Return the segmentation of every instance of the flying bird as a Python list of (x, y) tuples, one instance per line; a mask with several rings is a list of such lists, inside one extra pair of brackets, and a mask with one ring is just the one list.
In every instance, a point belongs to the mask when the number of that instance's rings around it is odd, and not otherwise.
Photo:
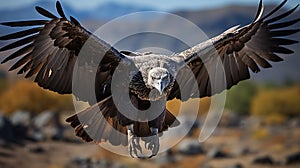
[[(129, 154), (133, 157), (140, 157), (137, 152), (141, 150), (140, 137), (154, 137), (149, 139), (144, 139), (147, 148), (152, 151), (151, 157), (157, 155), (159, 148), (159, 135), (170, 127), (174, 127), (180, 124), (176, 117), (167, 109), (165, 104), (160, 104), (162, 111), (152, 111), (158, 114), (156, 118), (149, 118), (145, 115), (142, 120), (135, 120), (125, 115), (121, 109), (126, 111), (126, 101), (120, 110), (114, 101), (113, 94), (113, 88), (118, 89), (119, 85), (112, 85), (113, 75), (120, 65), (129, 72), (128, 95), (118, 95), (122, 98), (127, 96), (137, 110), (137, 115), (141, 114), (153, 104), (162, 100), (165, 102), (176, 98), (182, 101), (186, 101), (191, 98), (199, 98), (216, 94), (228, 89), (242, 81), (250, 78), (250, 70), (255, 73), (259, 72), (261, 68), (271, 68), (270, 62), (284, 61), (278, 54), (293, 54), (292, 50), (285, 47), (299, 42), (286, 36), (298, 33), (300, 29), (292, 29), (288, 27), (298, 23), (300, 19), (285, 19), (291, 14), (296, 11), (297, 7), (279, 14), (280, 9), (286, 4), (287, 0), (285, 0), (267, 14), (263, 14), (263, 4), (261, 0), (254, 21), (246, 26), (234, 26), (221, 34), (184, 51), (170, 55), (157, 54), (149, 52), (143, 53), (124, 51), (119, 51), (87, 30), (72, 16), (68, 19), (64, 13), (61, 4), (57, 1), (56, 6), (59, 17), (40, 7), (36, 7), (36, 11), (48, 19), (21, 21), (3, 22), (2, 25), (13, 27), (28, 27), (28, 29), (0, 37), (4, 41), (18, 39), (1, 48), (0, 52), (15, 49), (13, 53), (6, 57), (1, 63), (5, 63), (12, 60), (16, 60), (9, 71), (18, 69), (18, 74), (25, 74), (25, 78), (32, 78), (41, 87), (62, 94), (73, 94), (81, 100), (89, 102), (92, 106), (66, 119), (75, 130), (76, 136), (80, 137), (87, 142), (108, 142), (114, 145), (128, 145)], [(88, 47), (88, 55), (94, 58), (102, 54), (103, 58), (96, 66), (95, 88), (94, 93), (97, 101), (89, 100), (88, 95), (71, 90), (74, 79), (73, 72), (76, 65), (87, 65), (84, 60), (78, 63), (78, 58), (82, 49), (87, 41), (93, 41)], [(210, 77), (208, 70), (220, 67), (224, 68), (225, 86), (213, 89), (212, 84), (215, 80)], [(185, 74), (187, 68), (191, 71), (191, 75)], [(199, 94), (190, 88), (196, 86)], [(212, 60), (216, 58), (222, 61), (218, 63)], [(125, 84), (127, 77), (123, 77)], [(121, 137), (117, 133), (126, 135)], [(86, 118), (86, 122), (82, 118)]]

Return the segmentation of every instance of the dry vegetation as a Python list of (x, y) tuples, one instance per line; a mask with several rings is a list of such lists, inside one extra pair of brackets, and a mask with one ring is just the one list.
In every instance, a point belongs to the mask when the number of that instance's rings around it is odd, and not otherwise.
[[(245, 167), (253, 168), (260, 167), (295, 168), (300, 165), (284, 165), (285, 157), (291, 153), (299, 151), (300, 133), (299, 126), (291, 126), (286, 121), (300, 117), (300, 85), (273, 87), (258, 86), (255, 84), (246, 82), (241, 85), (234, 88), (227, 95), (228, 101), (226, 107), (232, 112), (238, 116), (240, 120), (246, 120), (254, 116), (261, 119), (267, 125), (249, 125), (238, 127), (225, 127), (219, 126), (212, 137), (207, 141), (201, 145), (207, 152), (212, 148), (217, 146), (222, 148), (231, 157), (219, 159), (211, 159), (207, 158), (206, 153), (189, 156), (183, 155), (179, 153), (176, 146), (172, 149), (177, 162), (160, 163), (159, 159), (164, 158), (165, 153), (150, 160), (144, 160), (132, 159), (128, 157), (121, 157), (96, 146), (94, 144), (74, 143), (61, 141), (31, 142), (27, 142), (23, 145), (13, 145), (10, 147), (0, 147), (0, 168), (2, 163), (7, 167), (19, 167), (19, 165), (26, 167), (42, 167), (57, 168), (68, 167), (73, 158), (80, 157), (86, 157), (98, 160), (105, 160), (112, 163), (116, 162), (129, 167), (147, 167), (151, 168), (160, 167), (201, 167), (206, 164), (218, 168), (229, 167), (237, 163), (241, 163)], [(60, 95), (53, 92), (42, 89), (34, 83), (29, 81), (18, 81), (11, 86), (3, 85), (4, 88), (0, 94), (0, 109), (8, 115), (20, 109), (36, 114), (49, 109), (60, 111), (73, 110), (72, 99), (70, 95)], [(271, 156), (280, 164), (271, 166), (252, 165), (252, 160), (258, 156), (267, 155)], [(207, 113), (210, 106), (210, 98), (205, 98), (200, 100), (199, 114), (200, 118)], [(173, 100), (167, 103), (167, 108), (175, 114), (179, 112), (180, 104), (179, 100)], [(243, 155), (235, 155), (235, 149), (249, 148), (250, 153)], [(42, 147), (45, 151), (42, 153), (34, 153), (29, 150), (32, 146)], [(68, 135), (75, 139), (74, 131), (68, 126), (64, 127), (69, 129)], [(199, 134), (200, 130), (196, 130), (192, 138), (197, 138)], [(223, 119), (230, 121), (230, 114), (228, 120), (224, 112)], [(191, 101), (199, 101), (199, 99), (194, 99)], [(240, 105), (234, 108), (234, 104)]]
[(0, 95), (0, 109), (6, 114), (10, 114), (18, 110), (23, 110), (28, 111), (34, 114), (36, 114), (45, 110), (53, 110), (58, 111), (71, 110), (73, 109), (72, 98), (70, 95), (60, 95), (54, 92), (42, 89), (36, 84), (31, 81), (24, 80), (20, 80), (5, 90)]
[[(294, 85), (286, 87), (271, 87), (259, 86), (256, 84), (246, 81), (237, 86), (234, 87), (227, 93), (226, 108), (240, 115), (251, 115), (264, 118), (266, 124), (283, 124), (287, 119), (300, 116), (300, 108), (299, 104), (300, 100), (300, 85)], [(32, 114), (36, 114), (46, 110), (63, 111), (74, 111), (71, 95), (60, 95), (54, 92), (40, 88), (38, 85), (31, 81), (23, 80), (18, 81), (11, 86), (7, 86), (7, 82), (3, 79), (1, 79), (0, 92), (0, 110), (6, 114), (10, 114), (18, 110), (23, 110), (31, 112)], [(210, 107), (211, 98), (202, 98), (200, 101), (199, 111), (198, 116), (200, 117), (206, 114)], [(167, 103), (167, 108), (176, 115), (180, 112), (181, 101), (175, 99)], [(193, 99), (187, 103), (191, 105), (195, 101), (199, 101), (199, 99)], [(185, 113), (189, 113), (192, 110), (187, 109)]]
[(260, 116), (264, 118), (265, 122), (268, 124), (282, 124), (288, 118), (299, 117), (300, 115), (300, 104), (299, 106), (300, 98), (300, 85), (296, 85), (291, 87), (286, 88), (272, 89), (261, 89), (257, 95), (253, 98), (251, 109), (251, 113), (256, 116)]

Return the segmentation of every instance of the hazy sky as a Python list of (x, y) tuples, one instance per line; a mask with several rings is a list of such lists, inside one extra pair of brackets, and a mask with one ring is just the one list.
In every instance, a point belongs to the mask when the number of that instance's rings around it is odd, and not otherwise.
[[(95, 7), (103, 3), (112, 2), (117, 2), (130, 5), (132, 4), (142, 6), (146, 6), (157, 9), (162, 10), (166, 10), (183, 9), (181, 8), (188, 9), (201, 9), (217, 7), (233, 4), (250, 4), (254, 5), (258, 4), (259, 0), (85, 0), (60, 0), (63, 4), (66, 3), (78, 9), (87, 9)], [(35, 2), (40, 1), (57, 1), (55, 0), (0, 0), (0, 9), (13, 9), (20, 6), (29, 5)], [(288, 5), (293, 6), (299, 3), (300, 0), (289, 0)], [(264, 3), (268, 3), (272, 2), (279, 3), (283, 0), (264, 0)]]

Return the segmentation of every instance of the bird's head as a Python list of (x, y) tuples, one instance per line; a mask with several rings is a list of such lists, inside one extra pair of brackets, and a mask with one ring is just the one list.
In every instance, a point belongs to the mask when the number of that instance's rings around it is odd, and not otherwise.
[(169, 86), (169, 85), (171, 81), (171, 76), (168, 70), (164, 68), (158, 67), (151, 69), (148, 73), (148, 78), (147, 82), (148, 86), (155, 88), (160, 94), (161, 95), (162, 95), (166, 87)]

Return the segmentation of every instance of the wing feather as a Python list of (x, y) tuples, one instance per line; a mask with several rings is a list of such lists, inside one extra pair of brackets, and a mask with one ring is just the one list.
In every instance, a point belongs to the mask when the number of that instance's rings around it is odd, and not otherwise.
[(294, 12), (299, 6), (299, 4), (290, 10), (280, 15), (265, 21), (265, 23), (270, 23), (275, 22), (284, 18), (288, 16)]
[(22, 74), (28, 71), (28, 69), (29, 71), (33, 63), (33, 61), (31, 60), (25, 64), (18, 72), (18, 74)]
[[(65, 13), (64, 13), (61, 5), (57, 0), (56, 7), (59, 18), (42, 7), (36, 7), (36, 11), (40, 14), (50, 19), (48, 20), (37, 20), (21, 21), (5, 22), (0, 24), (13, 27), (28, 27), (28, 29), (6, 35), (0, 37), (0, 40), (10, 40), (17, 39), (17, 40), (5, 46), (1, 47), (0, 52), (10, 50), (17, 50), (2, 61), (2, 64), (17, 58), (19, 59), (13, 64), (9, 70), (14, 70), (19, 68), (18, 74), (25, 74), (25, 78), (35, 76), (34, 81), (44, 88), (63, 94), (72, 93), (73, 70), (79, 53), (86, 41), (90, 38), (93, 40), (93, 44), (89, 48), (89, 54), (95, 56), (102, 54), (104, 54), (104, 58), (102, 59), (105, 64), (98, 66), (106, 66), (107, 74), (111, 74), (120, 61), (123, 55), (103, 41), (99, 39), (83, 28), (75, 18), (70, 17), (71, 21), (67, 20)], [(102, 82), (106, 82), (110, 81), (111, 75), (106, 75), (101, 78)], [(80, 99), (88, 101), (86, 97), (80, 97)], [(99, 100), (106, 98), (100, 96)]]
[(46, 20), (33, 20), (29, 21), (22, 21), (6, 22), (2, 22), (1, 25), (13, 27), (18, 27), (33, 26), (44, 25), (48, 23), (50, 21)]
[(62, 18), (66, 19), (66, 17), (63, 11), (61, 4), (57, 1), (56, 3), (56, 7), (59, 14)]
[[(192, 70), (197, 69), (197, 72), (205, 72), (200, 70), (196, 63), (199, 62), (209, 66), (218, 66), (217, 62), (209, 64), (207, 58), (206, 58), (208, 54), (201, 51), (206, 51), (207, 46), (212, 45), (214, 50), (218, 53), (219, 57), (223, 62), (224, 69), (224, 73), (226, 77), (226, 86), (217, 92), (230, 88), (240, 81), (250, 78), (249, 68), (252, 72), (256, 73), (260, 71), (260, 67), (265, 68), (269, 68), (273, 66), (267, 61), (278, 62), (284, 60), (274, 53), (283, 54), (290, 54), (295, 53), (286, 46), (298, 43), (298, 40), (293, 40), (285, 37), (299, 32), (300, 29), (287, 28), (299, 22), (299, 18), (288, 21), (281, 21), (296, 11), (299, 6), (298, 5), (291, 9), (276, 16), (272, 16), (275, 14), (286, 4), (287, 0), (285, 0), (269, 13), (262, 17), (263, 8), (261, 0), (260, 2), (256, 16), (253, 22), (250, 24), (240, 28), (234, 27), (226, 31), (220, 35), (180, 53), (177, 54), (173, 57), (179, 57), (183, 58)], [(206, 93), (206, 95), (202, 95), (199, 97), (208, 96), (216, 93), (209, 93), (209, 86), (203, 86), (203, 83), (207, 82), (206, 78), (208, 75), (197, 73), (193, 73), (198, 80), (199, 89), (201, 93)], [(178, 94), (169, 94), (173, 96), (168, 99), (179, 98)], [(175, 93), (175, 90), (170, 91)]]
[(19, 50), (16, 51), (12, 54), (3, 60), (1, 63), (5, 63), (10, 60), (18, 57), (21, 56), (26, 53), (31, 52), (34, 48), (33, 44), (30, 44), (24, 47)]
[(296, 19), (290, 21), (279, 23), (274, 23), (269, 25), (268, 28), (271, 29), (279, 29), (285, 27), (291, 26), (299, 22), (300, 20), (300, 18)]
[(9, 50), (15, 48), (19, 47), (34, 41), (35, 39), (38, 35), (34, 35), (27, 37), (23, 39), (17, 41), (5, 46), (0, 49), (0, 52), (3, 51)]
[(7, 40), (21, 38), (26, 36), (31, 35), (40, 31), (44, 28), (40, 27), (36, 27), (38, 28), (33, 28), (26, 30), (10, 34), (0, 37), (0, 40)]
[(9, 71), (15, 70), (16, 69), (20, 67), (30, 60), (31, 58), (32, 60), (32, 53), (31, 52), (27, 54), (24, 56), (24, 57), (17, 61), (14, 65), (10, 67)]
[(42, 15), (51, 19), (57, 19), (57, 17), (48, 11), (41, 7), (37, 6), (36, 9), (37, 12)]
[(278, 11), (286, 4), (288, 0), (283, 0), (282, 3), (281, 3), (275, 8), (270, 12), (267, 14), (262, 18), (260, 19), (263, 20), (264, 20), (272, 15)]
[(274, 47), (273, 50), (273, 52), (277, 53), (286, 54), (291, 54), (295, 52), (291, 50), (284, 47)]
[(295, 29), (291, 30), (280, 30), (272, 31), (271, 30), (270, 35), (274, 37), (282, 36), (286, 36), (294, 34), (299, 32), (300, 30), (300, 29)]

